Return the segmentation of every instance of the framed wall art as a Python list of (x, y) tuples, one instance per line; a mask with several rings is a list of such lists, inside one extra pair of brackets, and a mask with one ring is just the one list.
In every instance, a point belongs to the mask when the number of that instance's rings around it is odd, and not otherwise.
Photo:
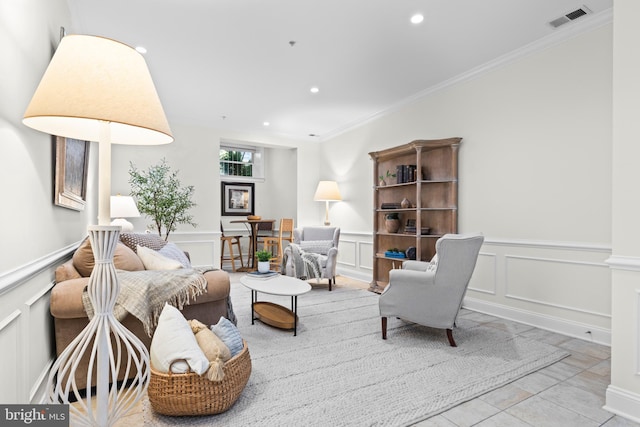
[(221, 216), (245, 216), (254, 214), (254, 183), (240, 183), (222, 182), (222, 192), (221, 190), (222, 198), (221, 204), (222, 208)]
[(55, 136), (55, 154), (56, 158), (55, 165), (54, 204), (63, 207), (79, 211), (84, 210), (86, 203), (87, 181), (87, 173), (89, 161), (89, 151), (90, 143), (91, 142)]

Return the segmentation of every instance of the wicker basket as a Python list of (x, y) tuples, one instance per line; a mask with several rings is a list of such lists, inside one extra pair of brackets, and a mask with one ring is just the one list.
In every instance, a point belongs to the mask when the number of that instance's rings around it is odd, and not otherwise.
[(228, 410), (238, 399), (248, 380), (251, 372), (251, 361), (247, 344), (243, 340), (243, 350), (224, 364), (223, 369), (225, 374), (222, 381), (215, 382), (191, 372), (182, 374), (176, 373), (162, 373), (150, 368), (150, 380), (148, 388), (148, 397), (153, 409), (160, 414), (175, 416), (200, 415), (218, 414)]

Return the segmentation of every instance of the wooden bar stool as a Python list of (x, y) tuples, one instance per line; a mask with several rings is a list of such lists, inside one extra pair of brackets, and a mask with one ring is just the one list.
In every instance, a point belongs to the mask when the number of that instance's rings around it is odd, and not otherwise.
[[(221, 234), (221, 249), (220, 268), (222, 269), (223, 265), (225, 261), (230, 261), (232, 267), (233, 273), (237, 271), (235, 263), (236, 258), (240, 260), (240, 267), (244, 266), (240, 241), (241, 235), (225, 236), (223, 227), (221, 222), (220, 224)], [(238, 255), (234, 254), (233, 247), (236, 244), (238, 251)], [(229, 256), (225, 257), (225, 244), (228, 248)]]
[(284, 218), (280, 222), (278, 236), (268, 237), (263, 237), (264, 247), (265, 250), (269, 250), (276, 255), (270, 259), (271, 268), (278, 272), (281, 268), (284, 248), (283, 241), (293, 242), (294, 219)]

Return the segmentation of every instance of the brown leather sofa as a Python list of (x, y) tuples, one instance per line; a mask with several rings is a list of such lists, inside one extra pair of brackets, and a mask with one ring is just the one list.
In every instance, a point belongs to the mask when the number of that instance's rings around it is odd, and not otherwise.
[[(51, 292), (50, 301), (50, 311), (54, 320), (56, 350), (58, 357), (87, 325), (89, 321), (82, 302), (82, 293), (88, 283), (89, 277), (87, 266), (78, 265), (78, 254), (90, 251), (90, 245), (83, 243), (72, 259), (59, 266), (55, 271), (56, 283)], [(228, 299), (230, 291), (230, 283), (228, 274), (221, 270), (213, 270), (204, 273), (207, 283), (206, 292), (198, 296), (187, 305), (183, 307), (182, 312), (187, 319), (197, 319), (208, 325), (216, 324), (222, 316), (229, 318), (228, 307)], [(123, 319), (122, 324), (139, 338), (149, 350), (152, 339), (146, 333), (143, 325), (134, 315), (128, 315)], [(117, 269), (130, 270), (140, 269), (131, 267), (131, 261), (136, 262), (131, 256), (131, 252), (136, 257), (134, 252), (125, 247), (119, 242), (113, 259)], [(80, 389), (87, 382), (88, 352), (83, 358), (76, 372), (76, 383)], [(91, 383), (95, 386), (95, 373)], [(82, 275), (79, 270), (83, 271), (87, 276)], [(121, 372), (119, 379), (124, 379)], [(136, 375), (134, 370), (130, 377)]]

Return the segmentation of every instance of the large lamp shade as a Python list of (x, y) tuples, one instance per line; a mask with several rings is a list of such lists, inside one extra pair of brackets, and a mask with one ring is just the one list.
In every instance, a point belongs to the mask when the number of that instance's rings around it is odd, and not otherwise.
[(107, 38), (82, 35), (69, 35), (62, 39), (24, 115), (23, 124), (46, 133), (82, 140), (101, 141), (100, 121), (110, 122), (110, 143), (144, 145), (166, 144), (173, 141), (172, 134), (150, 74), (142, 55), (129, 46)]

